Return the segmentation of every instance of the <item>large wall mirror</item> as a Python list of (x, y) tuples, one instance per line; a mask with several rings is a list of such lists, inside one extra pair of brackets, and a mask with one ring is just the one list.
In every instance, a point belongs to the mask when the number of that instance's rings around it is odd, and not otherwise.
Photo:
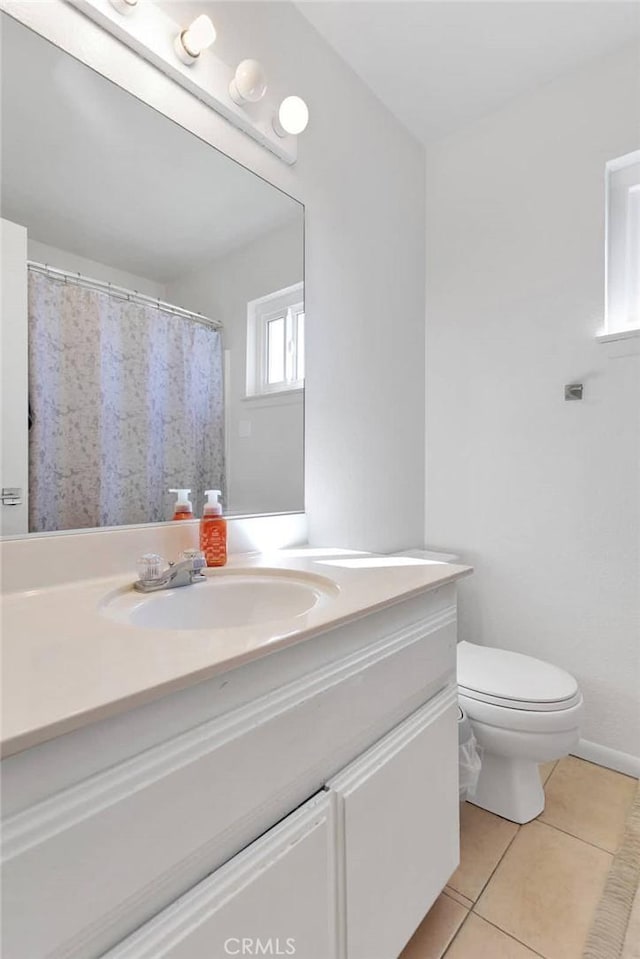
[(2, 263), (2, 420), (3, 440), (1, 530), (4, 535), (156, 522), (172, 519), (173, 488), (191, 488), (196, 515), (200, 515), (204, 489), (221, 488), (226, 514), (236, 515), (303, 510), (304, 262), (304, 209), (302, 205), (16, 21), (2, 13)]

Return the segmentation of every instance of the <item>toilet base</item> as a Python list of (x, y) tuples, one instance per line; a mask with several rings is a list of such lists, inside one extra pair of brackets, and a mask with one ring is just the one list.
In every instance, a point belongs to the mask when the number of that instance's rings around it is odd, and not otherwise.
[(527, 823), (538, 816), (544, 810), (545, 798), (540, 776), (538, 764), (530, 760), (513, 758), (496, 755), (485, 750), (482, 756), (482, 767), (475, 795), (469, 801), (476, 805), (504, 818), (519, 824)]

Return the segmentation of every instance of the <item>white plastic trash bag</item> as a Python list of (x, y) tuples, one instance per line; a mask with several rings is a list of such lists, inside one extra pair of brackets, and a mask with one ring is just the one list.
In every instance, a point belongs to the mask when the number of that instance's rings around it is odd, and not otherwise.
[(473, 798), (476, 790), (481, 768), (481, 753), (474, 735), (470, 721), (463, 710), (459, 707), (458, 727), (459, 749), (459, 797), (461, 802)]

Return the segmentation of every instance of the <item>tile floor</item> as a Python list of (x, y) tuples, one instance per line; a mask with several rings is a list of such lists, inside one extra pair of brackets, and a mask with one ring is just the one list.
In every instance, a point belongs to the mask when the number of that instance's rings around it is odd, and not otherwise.
[(636, 790), (636, 780), (573, 757), (569, 757), (540, 767), (546, 795), (546, 808), (537, 820), (520, 827), (468, 803), (461, 806), (461, 864), (401, 954), (401, 959), (578, 959), (579, 958)]

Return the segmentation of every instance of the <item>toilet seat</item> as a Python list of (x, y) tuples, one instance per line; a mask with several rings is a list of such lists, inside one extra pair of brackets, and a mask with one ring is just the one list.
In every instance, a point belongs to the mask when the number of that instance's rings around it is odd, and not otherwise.
[(459, 693), (470, 699), (507, 709), (531, 712), (553, 712), (571, 708), (583, 700), (578, 689), (571, 698), (555, 702), (523, 701), (506, 697), (492, 696), (458, 684)]
[(556, 712), (571, 709), (582, 702), (582, 696), (575, 678), (560, 668), (532, 657), (492, 647), (483, 647), (463, 641), (457, 646), (458, 676), (459, 693), (466, 698), (498, 708), (528, 712)]
[(512, 708), (469, 697), (464, 689), (459, 688), (459, 704), (473, 723), (481, 723), (501, 729), (515, 732), (549, 734), (563, 732), (579, 727), (584, 708), (582, 694), (578, 693), (577, 700), (571, 705), (564, 708), (539, 710)]

